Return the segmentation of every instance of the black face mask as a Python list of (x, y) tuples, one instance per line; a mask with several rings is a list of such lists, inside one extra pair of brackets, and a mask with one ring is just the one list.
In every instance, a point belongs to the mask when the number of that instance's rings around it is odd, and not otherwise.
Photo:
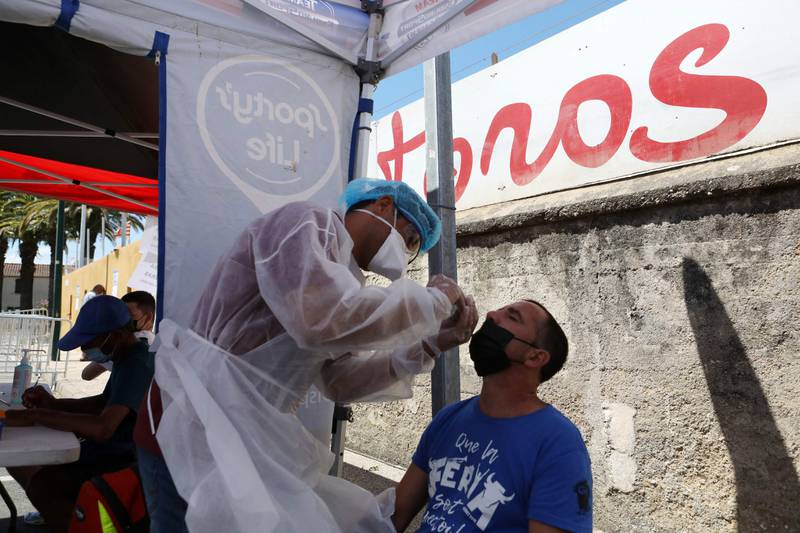
[(535, 348), (536, 346), (515, 336), (509, 331), (499, 326), (492, 320), (487, 318), (481, 328), (473, 334), (469, 347), (471, 357), (477, 374), (482, 377), (500, 372), (510, 367), (512, 363), (521, 363), (509, 359), (505, 352), (506, 347), (512, 340), (516, 339), (523, 343)]

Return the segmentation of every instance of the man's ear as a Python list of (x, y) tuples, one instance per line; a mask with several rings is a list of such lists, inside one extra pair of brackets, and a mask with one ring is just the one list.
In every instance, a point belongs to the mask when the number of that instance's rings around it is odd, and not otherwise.
[(548, 351), (538, 348), (531, 348), (532, 355), (531, 353), (524, 362), (525, 366), (533, 369), (537, 368), (541, 368), (547, 364), (550, 359), (550, 355)]
[(380, 198), (376, 200), (376, 205), (378, 213), (383, 214), (388, 213), (392, 208), (394, 204), (392, 197), (387, 195)]

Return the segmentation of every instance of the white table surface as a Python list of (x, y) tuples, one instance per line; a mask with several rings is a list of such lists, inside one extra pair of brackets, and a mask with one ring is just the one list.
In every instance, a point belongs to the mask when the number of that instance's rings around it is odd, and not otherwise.
[[(0, 440), (0, 467), (60, 464), (74, 462), (80, 457), (80, 444), (74, 433), (55, 430), (41, 426), (17, 427), (7, 427), (3, 428)], [(0, 399), (10, 401), (11, 383), (0, 383)], [(0, 407), (8, 408), (4, 404)]]

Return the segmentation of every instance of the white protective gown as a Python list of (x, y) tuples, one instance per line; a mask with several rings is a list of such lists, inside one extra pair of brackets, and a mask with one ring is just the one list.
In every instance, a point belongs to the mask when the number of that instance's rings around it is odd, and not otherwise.
[[(352, 258), (353, 243), (337, 212), (303, 202), (289, 204), (258, 219), (243, 233), (217, 265), (195, 311), (190, 331), (166, 319), (160, 325), (155, 377), (161, 389), (164, 412), (156, 435), (180, 495), (188, 501), (187, 524), (191, 532), (216, 533), (222, 531), (392, 533), (393, 494), (387, 494), (380, 504), (369, 492), (343, 480), (325, 475), (333, 461), (328, 444), (312, 436), (295, 415), (300, 404), (313, 413), (316, 399), (305, 395), (313, 384), (331, 400), (345, 402), (410, 398), (414, 374), (429, 371), (434, 364), (419, 340), (438, 332), (440, 322), (450, 316), (452, 305), (442, 292), (403, 278), (386, 287), (367, 286)], [(321, 421), (330, 427), (330, 410), (320, 403)]]

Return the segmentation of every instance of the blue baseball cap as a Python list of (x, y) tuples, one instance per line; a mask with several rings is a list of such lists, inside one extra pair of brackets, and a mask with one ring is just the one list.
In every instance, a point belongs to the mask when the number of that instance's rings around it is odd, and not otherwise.
[(100, 295), (91, 299), (85, 304), (81, 308), (74, 325), (58, 342), (59, 349), (65, 351), (73, 350), (88, 343), (100, 334), (108, 333), (121, 328), (128, 324), (132, 319), (126, 304), (116, 297), (108, 295)]

